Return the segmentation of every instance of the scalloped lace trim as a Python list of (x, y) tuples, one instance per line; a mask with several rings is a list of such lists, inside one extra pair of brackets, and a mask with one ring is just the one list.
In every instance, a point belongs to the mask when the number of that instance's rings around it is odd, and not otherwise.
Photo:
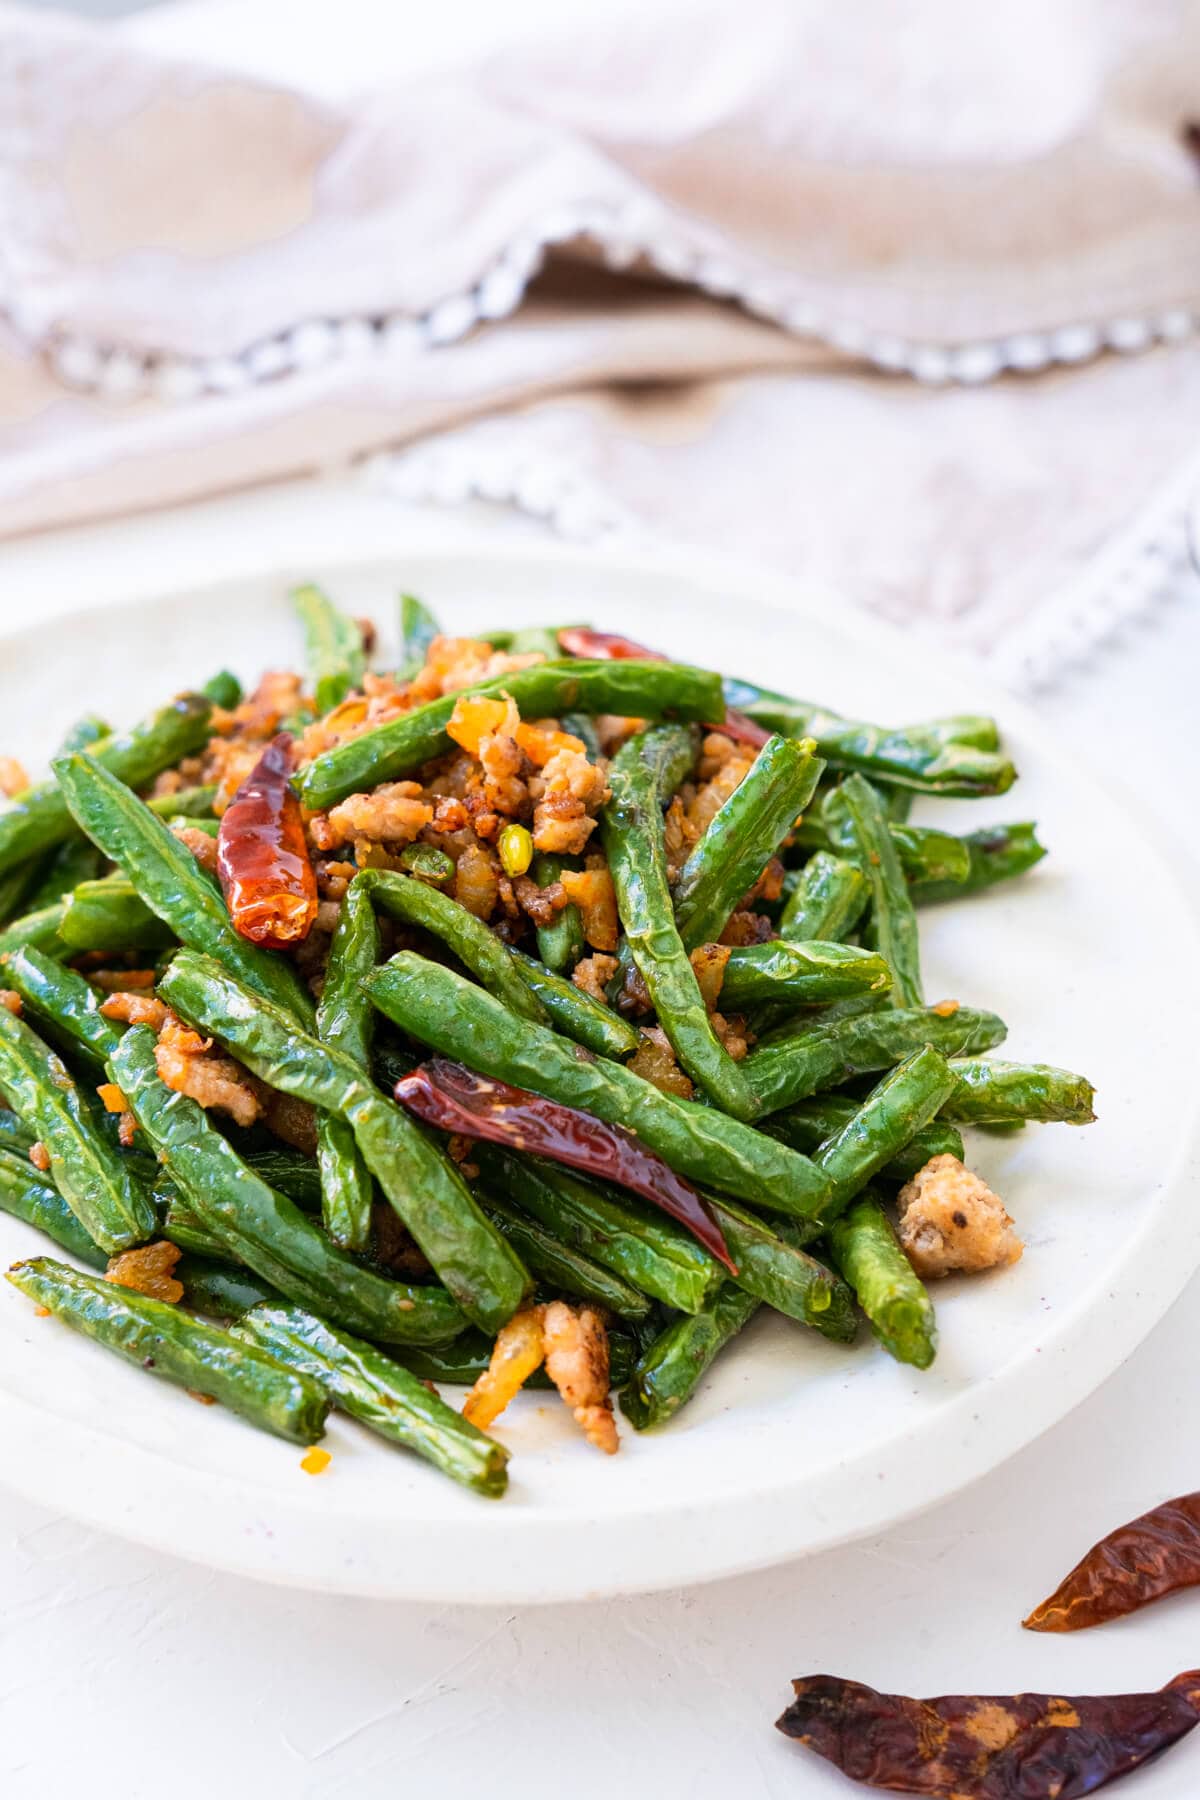
[(737, 305), (797, 336), (820, 342), (887, 372), (905, 374), (926, 385), (984, 383), (1006, 372), (1033, 373), (1052, 365), (1076, 365), (1107, 351), (1129, 353), (1189, 338), (1200, 324), (1198, 313), (1182, 306), (1150, 315), (1068, 323), (1049, 331), (1028, 331), (970, 344), (928, 343), (872, 332), (850, 320), (825, 318), (811, 301), (799, 298), (785, 276), (717, 255), (701, 241), (701, 234), (669, 218), (648, 220), (643, 209), (581, 207), (552, 214), (507, 247), (473, 289), (449, 295), (421, 315), (308, 319), (231, 357), (189, 359), (159, 358), (63, 334), (42, 346), (54, 374), (69, 387), (117, 401), (154, 397), (169, 403), (187, 403), (207, 395), (228, 395), (341, 360), (373, 354), (422, 354), (459, 341), (477, 326), (515, 312), (551, 246), (576, 241), (596, 244), (609, 267), (622, 270), (642, 261), (660, 275)]

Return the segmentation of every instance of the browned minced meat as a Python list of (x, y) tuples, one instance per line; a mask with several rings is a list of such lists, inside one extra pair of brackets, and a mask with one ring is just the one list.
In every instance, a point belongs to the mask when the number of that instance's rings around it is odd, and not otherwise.
[(111, 992), (101, 1004), (100, 1012), (106, 1018), (134, 1025), (147, 1025), (157, 1033), (169, 1017), (169, 1008), (150, 993), (129, 991)]
[(317, 1148), (316, 1114), (311, 1106), (295, 1097), (268, 1088), (262, 1096), (262, 1121), (275, 1136), (307, 1155), (315, 1157)]
[(105, 1272), (105, 1280), (150, 1297), (173, 1304), (183, 1299), (184, 1289), (173, 1273), (181, 1255), (179, 1247), (169, 1241), (163, 1240), (128, 1250), (110, 1259)]
[(664, 823), (664, 844), (669, 880), (673, 885), (699, 834), (687, 818), (682, 798), (677, 793), (672, 799), (666, 813)]
[(213, 735), (203, 751), (160, 775), (154, 785), (154, 794), (170, 794), (182, 785), (216, 783), (218, 788), (213, 810), (222, 813), (283, 721), (303, 703), (301, 678), (291, 671), (266, 672), (253, 693), (231, 711), (213, 708)]
[(223, 1110), (243, 1127), (255, 1123), (263, 1110), (257, 1086), (236, 1062), (226, 1056), (212, 1053), (211, 1040), (201, 1037), (168, 1012), (160, 1032), (156, 1049), (156, 1063), (160, 1078), (171, 1090), (186, 1094), (203, 1107)]
[(371, 792), (354, 794), (332, 808), (327, 816), (330, 838), (326, 848), (361, 838), (402, 846), (412, 843), (433, 819), (433, 807), (422, 795), (421, 786), (416, 782), (405, 780), (381, 785)]
[(776, 935), (772, 922), (768, 916), (739, 909), (732, 914), (721, 934), (720, 943), (725, 946), (740, 947), (771, 941)]
[(930, 1159), (901, 1190), (897, 1198), (900, 1242), (918, 1274), (927, 1279), (959, 1271), (978, 1271), (1016, 1262), (1024, 1249), (1003, 1203), (981, 1178), (970, 1171), (953, 1155), (943, 1154)]
[(607, 1003), (606, 988), (620, 966), (616, 956), (599, 953), (595, 953), (589, 957), (580, 960), (572, 971), (571, 978), (574, 985), (592, 998), (602, 1003)]
[(454, 898), (477, 918), (486, 921), (491, 917), (499, 896), (500, 870), (498, 862), (490, 851), (481, 845), (467, 845), (457, 860), (454, 887)]
[(560, 1300), (548, 1303), (542, 1316), (546, 1371), (590, 1443), (607, 1454), (614, 1454), (620, 1448), (610, 1395), (609, 1342), (604, 1324), (598, 1313), (586, 1306), (576, 1310)]
[(569, 749), (562, 749), (553, 754), (540, 773), (529, 777), (529, 791), (534, 800), (533, 837), (535, 848), (541, 852), (573, 855), (582, 853), (596, 825), (595, 812), (611, 796), (604, 770), (589, 762), (585, 754)]
[(741, 908), (746, 909), (757, 899), (765, 900), (769, 903), (777, 901), (782, 894), (786, 870), (780, 858), (772, 857), (754, 885), (740, 903)]
[(631, 959), (624, 968), (622, 985), (616, 997), (616, 1008), (623, 1016), (632, 1017), (652, 1011), (650, 995), (640, 971)]
[(0, 988), (0, 1006), (14, 1016), (19, 1017), (22, 1011), (22, 1002), (20, 996), (12, 990)]
[(731, 948), (727, 945), (707, 943), (699, 946), (690, 954), (690, 961), (707, 1011), (712, 1013), (717, 1005)]
[(546, 659), (539, 653), (513, 655), (499, 651), (479, 640), (438, 636), (430, 644), (425, 664), (411, 683), (408, 691), (412, 704), (421, 704), (483, 681), (540, 663)]
[(209, 834), (195, 827), (177, 825), (172, 827), (173, 834), (194, 856), (198, 864), (210, 873), (216, 874), (218, 863), (218, 849), (217, 840)]
[(705, 737), (699, 769), (700, 782), (686, 804), (687, 821), (700, 837), (713, 818), (740, 783), (753, 762), (753, 757), (719, 733), (710, 733)]
[(633, 1072), (649, 1082), (663, 1092), (678, 1098), (690, 1099), (694, 1092), (693, 1084), (685, 1072), (678, 1066), (674, 1050), (662, 1029), (654, 1026), (642, 1030), (639, 1048), (626, 1066)]
[(357, 872), (356, 863), (344, 860), (317, 861), (314, 868), (319, 895), (324, 900), (340, 901), (344, 896), (351, 881)]
[(49, 1152), (46, 1146), (41, 1140), (37, 1140), (28, 1149), (28, 1160), (39, 1172), (46, 1173), (51, 1167)]
[(154, 988), (157, 976), (153, 969), (86, 967), (90, 958), (103, 958), (105, 952), (84, 952), (82, 958), (76, 959), (85, 965), (88, 981), (107, 993), (130, 992), (148, 992)]
[(588, 855), (584, 871), (564, 870), (560, 879), (568, 900), (579, 907), (584, 935), (591, 948), (607, 953), (616, 952), (619, 938), (619, 916), (611, 874), (603, 855)]
[[(527, 766), (526, 758), (515, 738), (506, 729), (482, 735), (479, 746), (479, 760), (483, 773), (482, 795), (488, 809), (509, 818), (518, 818), (527, 812), (530, 798), (530, 790), (521, 774)], [(516, 719), (516, 707), (510, 709)]]
[(380, 1203), (372, 1208), (372, 1248), (375, 1259), (392, 1273), (416, 1279), (427, 1276), (430, 1272), (430, 1265), (391, 1206)]
[(8, 756), (0, 756), (0, 792), (9, 797), (13, 797), (22, 792), (30, 785), (29, 778), (23, 765), (15, 758)]
[(733, 1061), (739, 1062), (745, 1058), (749, 1050), (751, 1038), (744, 1018), (739, 1015), (731, 1015), (727, 1018), (715, 1010), (709, 1018), (715, 1034)]
[(552, 924), (557, 915), (568, 903), (565, 889), (560, 880), (541, 887), (528, 876), (519, 876), (513, 884), (514, 893), (518, 904), (535, 926), (542, 927)]

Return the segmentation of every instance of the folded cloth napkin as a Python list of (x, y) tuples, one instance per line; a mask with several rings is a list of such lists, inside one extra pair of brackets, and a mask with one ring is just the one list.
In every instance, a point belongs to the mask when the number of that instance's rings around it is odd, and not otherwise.
[[(1120, 530), (1143, 538), (1192, 452), (1200, 372), (1200, 122), (1200, 12), (1179, 0), (1016, 0), (997, 15), (963, 14), (950, 0), (897, 0), (882, 31), (870, 0), (689, 0), (654, 5), (607, 0), (548, 29), (452, 56), (406, 80), (376, 48), (362, 11), (364, 85), (329, 95), (317, 78), (285, 86), (193, 54), (171, 56), (120, 30), (0, 9), (0, 532), (166, 502), (408, 444), (389, 475), (403, 486), (514, 494), (547, 468), (604, 499), (599, 516), (744, 551), (823, 578), (900, 618), (935, 619), (977, 649), (1013, 648), (1049, 590)], [(354, 3), (290, 18), (319, 68), (322, 45), (354, 28)], [(212, 41), (244, 24), (260, 0), (203, 9)]]

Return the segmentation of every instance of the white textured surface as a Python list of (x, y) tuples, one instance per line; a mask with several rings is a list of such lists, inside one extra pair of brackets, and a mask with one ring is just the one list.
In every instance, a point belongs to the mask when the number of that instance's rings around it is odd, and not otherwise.
[[(0, 1767), (6, 1793), (50, 1795), (86, 1787), (93, 1797), (267, 1791), (370, 1799), (395, 1793), (602, 1796), (622, 1787), (636, 1795), (832, 1796), (853, 1790), (771, 1732), (791, 1675), (825, 1668), (895, 1687), (1091, 1690), (1156, 1684), (1195, 1662), (1197, 1600), (1185, 1598), (1104, 1632), (1062, 1641), (1021, 1635), (1017, 1620), (1100, 1531), (1159, 1499), (1198, 1485), (1192, 1372), (1200, 1345), (1195, 1284), (1166, 1322), (1104, 1390), (1047, 1438), (959, 1500), (878, 1540), (802, 1564), (706, 1589), (601, 1605), (522, 1612), (410, 1607), (300, 1595), (252, 1586), (139, 1551), (0, 1495)], [(1200, 615), (1178, 609), (1128, 636), (1039, 703), (1058, 730), (1131, 783), (1148, 761), (1156, 768), (1141, 804), (1164, 833), (1192, 819), (1197, 756), (1187, 732), (1200, 645)], [(302, 556), (330, 516), (313, 502), (298, 516), (276, 495), (9, 550), (4, 619), (76, 603), (112, 578), (117, 590), (217, 573), (252, 543)], [(1182, 1800), (1200, 1786), (1200, 1738), (1119, 1791)], [(394, 534), (393, 509), (329, 495), (355, 546)]]

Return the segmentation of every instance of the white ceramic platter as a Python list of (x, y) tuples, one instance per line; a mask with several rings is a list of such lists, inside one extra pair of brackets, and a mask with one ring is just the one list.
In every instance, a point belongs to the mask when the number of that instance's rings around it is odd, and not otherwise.
[[(1029, 1248), (1015, 1270), (939, 1288), (940, 1356), (925, 1376), (896, 1365), (866, 1337), (847, 1352), (777, 1317), (761, 1317), (717, 1363), (696, 1399), (667, 1431), (640, 1438), (624, 1427), (621, 1455), (605, 1460), (585, 1445), (554, 1396), (522, 1396), (502, 1422), (514, 1479), (503, 1503), (482, 1502), (340, 1419), (331, 1423), (332, 1468), (317, 1479), (300, 1471), (300, 1453), (100, 1353), (7, 1289), (0, 1293), (0, 1476), (34, 1498), (163, 1549), (266, 1579), (331, 1590), (434, 1601), (529, 1602), (600, 1596), (703, 1580), (817, 1550), (887, 1526), (982, 1475), (1061, 1417), (1105, 1378), (1149, 1330), (1200, 1260), (1200, 1212), (1183, 1179), (1196, 1150), (1194, 1058), (1198, 934), (1167, 866), (1103, 790), (1104, 769), (1088, 770), (1009, 697), (828, 600), (753, 576), (733, 584), (704, 571), (503, 547), (491, 553), (422, 552), (391, 563), (332, 562), (93, 613), (12, 635), (0, 647), (1, 746), (38, 764), (76, 713), (93, 708), (122, 721), (227, 663), (247, 678), (301, 655), (284, 595), (290, 580), (317, 577), (351, 610), (379, 619), (386, 658), (394, 593), (401, 585), (428, 598), (452, 629), (583, 619), (645, 639), (673, 653), (890, 723), (963, 709), (997, 712), (1023, 774), (1015, 792), (995, 802), (943, 804), (936, 815), (956, 830), (1004, 818), (1036, 818), (1053, 855), (1021, 884), (922, 916), (928, 993), (993, 1007), (1010, 1022), (1009, 1055), (1081, 1067), (1098, 1085), (1100, 1122), (1089, 1129), (1032, 1128), (1012, 1139), (977, 1137), (970, 1154), (1009, 1203)], [(30, 1230), (0, 1216), (0, 1264), (46, 1247)]]

